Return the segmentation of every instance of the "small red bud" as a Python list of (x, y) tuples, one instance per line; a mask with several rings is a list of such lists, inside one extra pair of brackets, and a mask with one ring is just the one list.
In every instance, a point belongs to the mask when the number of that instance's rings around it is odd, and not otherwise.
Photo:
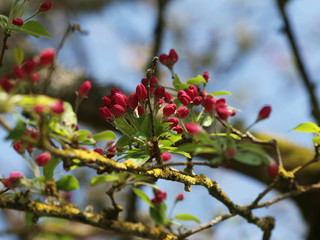
[(78, 92), (79, 96), (83, 98), (83, 97), (87, 96), (90, 91), (92, 85), (90, 81), (86, 81), (79, 87)]
[(176, 105), (174, 104), (170, 104), (166, 105), (163, 109), (163, 114), (167, 117), (173, 114), (176, 110)]
[(206, 81), (207, 82), (208, 82), (210, 77), (208, 72), (204, 72), (203, 77)]
[(146, 101), (148, 97), (147, 89), (146, 88), (143, 84), (139, 84), (136, 88), (136, 95), (139, 101)]
[(185, 126), (187, 130), (190, 134), (195, 135), (199, 133), (200, 133), (201, 128), (200, 128), (199, 124), (195, 123), (187, 123)]
[(51, 154), (47, 152), (43, 153), (41, 153), (36, 159), (36, 164), (37, 162), (38, 166), (44, 166), (48, 164), (51, 158)]
[(278, 166), (275, 162), (271, 162), (268, 166), (267, 168), (268, 174), (270, 178), (275, 178), (277, 176), (278, 172)]
[(23, 20), (20, 18), (13, 18), (12, 23), (14, 25), (18, 26), (22, 26), (23, 24)]
[(169, 152), (165, 152), (161, 154), (161, 158), (163, 162), (165, 162), (169, 161), (172, 157), (172, 156)]
[(267, 105), (263, 107), (259, 112), (258, 116), (257, 121), (262, 120), (268, 118), (271, 112), (271, 110), (272, 110), (270, 105)]
[(43, 3), (40, 5), (40, 11), (45, 12), (50, 10), (51, 6), (51, 1), (47, 1)]
[(40, 53), (39, 59), (39, 63), (42, 65), (47, 66), (52, 64), (54, 60), (56, 52), (55, 49), (51, 48), (49, 48), (42, 50)]
[(183, 193), (181, 193), (177, 195), (176, 200), (177, 201), (182, 201), (184, 198), (185, 197)]
[(64, 110), (63, 101), (61, 100), (59, 101), (50, 107), (51, 111), (54, 113), (60, 114), (64, 112)]

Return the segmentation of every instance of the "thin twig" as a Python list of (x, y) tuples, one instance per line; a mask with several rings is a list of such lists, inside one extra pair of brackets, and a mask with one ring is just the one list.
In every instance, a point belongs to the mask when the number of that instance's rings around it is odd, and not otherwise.
[(7, 41), (10, 36), (10, 34), (7, 34), (5, 31), (4, 33), (3, 44), (2, 46), (0, 58), (0, 69), (3, 65), (3, 60), (5, 52), (8, 48), (7, 43)]

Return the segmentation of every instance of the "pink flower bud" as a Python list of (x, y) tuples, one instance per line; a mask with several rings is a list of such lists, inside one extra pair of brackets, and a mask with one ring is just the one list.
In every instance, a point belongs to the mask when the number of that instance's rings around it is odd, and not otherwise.
[(39, 82), (41, 78), (40, 74), (36, 73), (31, 73), (30, 76), (29, 76), (32, 83), (38, 83)]
[(181, 134), (184, 130), (181, 126), (177, 126), (172, 129), (173, 130), (175, 131), (179, 134)]
[(148, 95), (147, 90), (143, 84), (139, 84), (136, 88), (136, 95), (139, 101), (146, 101), (148, 97)]
[(4, 182), (4, 186), (8, 188), (11, 187), (9, 188), (14, 188), (19, 180), (24, 177), (22, 173), (20, 172), (14, 172), (10, 173), (9, 179), (8, 177)]
[(171, 117), (173, 118), (169, 118), (168, 117), (167, 122), (171, 122), (172, 124), (168, 126), (172, 128), (173, 128), (177, 126), (179, 123), (179, 119), (175, 117)]
[(104, 153), (103, 149), (99, 148), (96, 148), (92, 151), (94, 151), (100, 154), (100, 155), (104, 155)]
[(278, 166), (274, 161), (270, 163), (267, 168), (268, 174), (270, 178), (275, 178), (277, 176), (278, 172)]
[(157, 107), (160, 108), (162, 107), (163, 103), (163, 99), (160, 99), (157, 103)]
[(128, 100), (128, 104), (131, 109), (134, 110), (138, 105), (138, 99), (136, 95), (136, 93), (132, 93), (129, 98)]
[(174, 104), (170, 104), (166, 105), (163, 109), (163, 114), (167, 117), (173, 114), (176, 110), (176, 105)]
[(27, 59), (24, 63), (22, 67), (23, 70), (28, 74), (30, 74), (35, 71), (37, 67), (37, 63), (34, 59), (30, 58), (31, 59)]
[(216, 107), (216, 111), (220, 119), (225, 120), (227, 120), (229, 116), (230, 112), (229, 114), (228, 106), (221, 101), (219, 102), (217, 101)]
[(199, 124), (195, 123), (187, 123), (185, 126), (187, 130), (190, 134), (195, 135), (199, 133), (200, 133), (201, 127), (200, 128)]
[(20, 18), (13, 18), (12, 23), (14, 25), (18, 26), (22, 26), (23, 24), (23, 20)]
[(229, 112), (230, 117), (231, 116), (235, 116), (236, 115), (236, 111), (234, 109), (230, 109)]
[(83, 97), (87, 96), (90, 91), (92, 85), (90, 81), (86, 81), (79, 87), (78, 92), (79, 96), (83, 98)]
[(103, 97), (102, 100), (102, 104), (107, 107), (110, 107), (111, 105), (111, 99), (107, 97)]
[(187, 116), (189, 112), (188, 108), (184, 107), (180, 107), (177, 111), (177, 114), (181, 120), (182, 119), (185, 118)]
[(126, 112), (124, 107), (118, 104), (114, 104), (116, 105), (113, 105), (112, 109), (112, 113), (117, 117), (122, 117)]
[(36, 158), (36, 162), (38, 166), (44, 166), (48, 164), (51, 158), (51, 154), (47, 152), (43, 153), (42, 153)]
[(21, 68), (23, 67), (18, 66), (14, 66), (13, 69), (13, 75), (18, 79), (22, 79), (26, 77), (26, 72)]
[(121, 93), (121, 90), (117, 89), (118, 88), (114, 88), (111, 90), (111, 94), (112, 96), (116, 93)]
[(63, 101), (61, 100), (59, 101), (50, 107), (51, 111), (54, 113), (60, 114), (64, 112), (64, 110)]
[(271, 112), (271, 110), (272, 110), (270, 105), (267, 105), (263, 107), (259, 112), (258, 116), (257, 121), (262, 120), (268, 118)]
[(10, 91), (13, 87), (14, 86), (10, 81), (8, 77), (1, 77), (0, 80), (0, 85), (3, 89), (4, 90), (7, 92), (11, 92)]
[(45, 12), (50, 10), (51, 6), (51, 1), (47, 1), (43, 3), (40, 5), (40, 11)]
[(154, 92), (154, 96), (158, 99), (160, 99), (164, 97), (165, 95), (165, 88), (161, 86), (159, 86), (159, 88), (158, 86)]
[(33, 107), (33, 111), (38, 114), (42, 114), (44, 112), (45, 108), (45, 106), (41, 105), (36, 105)]
[(172, 103), (173, 102), (173, 98), (171, 94), (167, 92), (165, 92), (164, 99), (165, 102), (168, 103)]
[(169, 161), (172, 157), (172, 156), (169, 152), (165, 152), (161, 154), (161, 158), (163, 162), (165, 162)]
[(163, 54), (160, 55), (159, 58), (160, 63), (166, 66), (170, 65), (169, 60), (169, 56), (168, 55), (163, 53)]
[(210, 77), (208, 72), (204, 72), (203, 77), (206, 81), (207, 82), (208, 82)]
[(103, 119), (109, 122), (113, 122), (115, 118), (114, 114), (106, 107), (102, 107), (104, 108), (100, 108), (99, 111), (100, 114)]
[(40, 56), (39, 59), (40, 65), (47, 66), (52, 64), (54, 60), (56, 52), (55, 49), (51, 48), (46, 48), (48, 49), (45, 49), (40, 52)]
[(180, 201), (184, 200), (184, 196), (185, 197), (183, 193), (181, 193), (177, 195), (176, 200), (176, 201)]

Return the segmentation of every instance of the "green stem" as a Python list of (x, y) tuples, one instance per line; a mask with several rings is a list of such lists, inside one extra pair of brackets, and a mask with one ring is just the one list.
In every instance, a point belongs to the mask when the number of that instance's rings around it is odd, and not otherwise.
[(201, 111), (197, 118), (196, 122), (199, 123), (201, 117), (204, 111), (204, 108), (202, 107)]

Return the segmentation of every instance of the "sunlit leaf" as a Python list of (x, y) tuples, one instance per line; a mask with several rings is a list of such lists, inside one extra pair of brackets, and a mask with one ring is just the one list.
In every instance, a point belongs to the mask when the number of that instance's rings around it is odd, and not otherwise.
[(54, 174), (54, 171), (57, 166), (61, 161), (60, 159), (52, 158), (47, 165), (43, 167), (43, 173), (45, 177), (46, 180), (48, 180), (52, 178)]
[(308, 122), (310, 123), (304, 123), (300, 124), (292, 130), (296, 131), (305, 132), (316, 133), (320, 132), (320, 127), (319, 127), (314, 123)]
[(23, 49), (17, 46), (14, 49), (14, 58), (17, 64), (20, 65), (21, 65), (22, 61), (23, 63), (24, 57), (24, 53)]
[(188, 84), (195, 85), (202, 83), (206, 83), (206, 80), (202, 77), (204, 76), (198, 75), (197, 77), (190, 79), (187, 81)]
[(57, 188), (60, 190), (67, 191), (67, 192), (75, 190), (79, 188), (79, 183), (77, 179), (73, 176), (72, 175), (68, 175), (63, 177), (58, 181), (56, 182)]
[(200, 224), (200, 223), (199, 219), (192, 215), (188, 214), (179, 214), (174, 217), (174, 218), (178, 220), (189, 221), (194, 221)]
[(106, 131), (104, 131), (96, 134), (92, 137), (97, 141), (104, 140), (112, 140), (116, 139), (116, 136), (114, 132), (109, 130), (108, 130)]
[(91, 186), (96, 186), (101, 184), (105, 182), (120, 180), (119, 179), (117, 176), (109, 175), (100, 175), (98, 176), (97, 176), (91, 179)]
[(134, 186), (132, 189), (136, 195), (149, 205), (149, 206), (153, 208), (154, 207), (153, 204), (149, 198), (143, 191), (138, 188), (134, 188)]

